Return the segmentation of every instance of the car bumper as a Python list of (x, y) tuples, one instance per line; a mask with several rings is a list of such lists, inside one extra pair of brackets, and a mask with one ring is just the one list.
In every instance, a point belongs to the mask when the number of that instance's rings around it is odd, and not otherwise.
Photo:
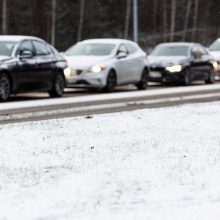
[(72, 76), (67, 79), (66, 87), (73, 88), (101, 88), (105, 87), (106, 83), (106, 74), (105, 72), (95, 73), (87, 72), (85, 73), (80, 73), (82, 74)]
[(184, 79), (184, 70), (183, 70), (179, 72), (172, 73), (168, 71), (164, 68), (151, 68), (150, 70), (149, 77), (149, 81), (154, 82), (182, 82)]
[(220, 62), (218, 60), (218, 64), (216, 68), (215, 69), (215, 73), (216, 71), (217, 75), (220, 75)]

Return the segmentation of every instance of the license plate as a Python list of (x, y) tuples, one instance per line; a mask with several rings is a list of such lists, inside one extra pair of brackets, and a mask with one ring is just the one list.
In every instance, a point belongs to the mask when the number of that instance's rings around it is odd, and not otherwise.
[(157, 78), (161, 77), (162, 77), (162, 76), (161, 72), (155, 71), (151, 71), (150, 74), (151, 77), (159, 77)]

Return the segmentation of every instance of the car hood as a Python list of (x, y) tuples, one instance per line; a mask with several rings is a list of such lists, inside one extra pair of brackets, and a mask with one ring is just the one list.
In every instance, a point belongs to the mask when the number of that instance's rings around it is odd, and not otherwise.
[(166, 67), (172, 65), (178, 64), (182, 64), (186, 62), (187, 62), (188, 58), (184, 56), (148, 56), (148, 60), (150, 65), (152, 66), (159, 67), (157, 66), (162, 67)]
[(209, 51), (209, 52), (214, 59), (218, 61), (220, 61), (220, 51)]
[(71, 68), (78, 69), (87, 69), (96, 64), (101, 64), (106, 61), (110, 59), (110, 56), (104, 56), (106, 57), (100, 56), (65, 56), (66, 59), (69, 67)]
[(4, 56), (0, 55), (0, 62), (10, 59), (10, 57), (8, 56)]

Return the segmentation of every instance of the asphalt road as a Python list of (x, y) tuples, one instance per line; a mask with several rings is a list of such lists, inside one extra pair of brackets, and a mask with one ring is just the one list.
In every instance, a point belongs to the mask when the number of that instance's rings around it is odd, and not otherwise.
[(42, 120), (53, 119), (67, 117), (84, 116), (88, 118), (92, 118), (94, 114), (112, 113), (113, 112), (129, 111), (146, 108), (156, 108), (190, 103), (207, 102), (220, 100), (220, 83), (218, 82), (213, 85), (205, 85), (200, 82), (196, 82), (193, 86), (188, 87), (174, 86), (166, 86), (158, 84), (151, 84), (148, 89), (144, 91), (138, 92), (135, 87), (131, 85), (117, 88), (115, 92), (110, 94), (104, 94), (99, 91), (92, 91), (84, 89), (66, 89), (65, 93), (63, 98), (55, 99), (50, 99), (48, 94), (43, 93), (21, 94), (11, 97), (7, 103), (0, 103), (0, 124), (5, 124), (19, 122)]
[[(50, 96), (46, 93), (22, 93), (20, 94), (12, 95), (8, 101), (9, 102), (17, 102), (22, 101), (37, 100), (48, 99), (49, 97)], [(98, 90), (84, 89), (73, 89), (69, 88), (65, 89), (64, 97), (74, 97), (83, 96), (94, 95), (103, 94), (103, 92)], [(150, 83), (148, 89), (146, 90), (164, 89), (171, 88), (175, 88), (178, 86), (176, 85), (163, 85), (159, 83)], [(121, 86), (116, 88), (114, 92), (115, 93), (128, 92), (132, 92), (137, 91), (136, 87), (132, 85), (127, 85), (129, 86)], [(192, 85), (197, 86), (199, 86), (205, 84), (202, 82), (196, 82)], [(220, 81), (217, 82), (215, 82), (220, 84)]]

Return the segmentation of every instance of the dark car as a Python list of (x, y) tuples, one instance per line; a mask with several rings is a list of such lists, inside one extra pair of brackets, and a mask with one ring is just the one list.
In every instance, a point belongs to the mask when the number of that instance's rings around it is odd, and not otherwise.
[(38, 91), (44, 91), (49, 92), (51, 97), (58, 97), (62, 96), (65, 84), (64, 70), (67, 64), (63, 56), (58, 53), (53, 47), (41, 39), (35, 37), (23, 36), (6, 36), (2, 35), (0, 38), (0, 100), (4, 101), (8, 99), (10, 95), (21, 92)]
[(192, 81), (199, 80), (203, 80), (207, 83), (214, 83), (215, 71), (215, 67), (216, 63), (213, 58), (208, 52), (201, 44), (193, 43), (188, 43), (178, 42), (176, 43), (163, 43), (158, 45), (152, 52), (149, 56), (150, 70), (149, 81), (156, 82), (174, 82), (183, 83), (186, 85), (190, 85)]

